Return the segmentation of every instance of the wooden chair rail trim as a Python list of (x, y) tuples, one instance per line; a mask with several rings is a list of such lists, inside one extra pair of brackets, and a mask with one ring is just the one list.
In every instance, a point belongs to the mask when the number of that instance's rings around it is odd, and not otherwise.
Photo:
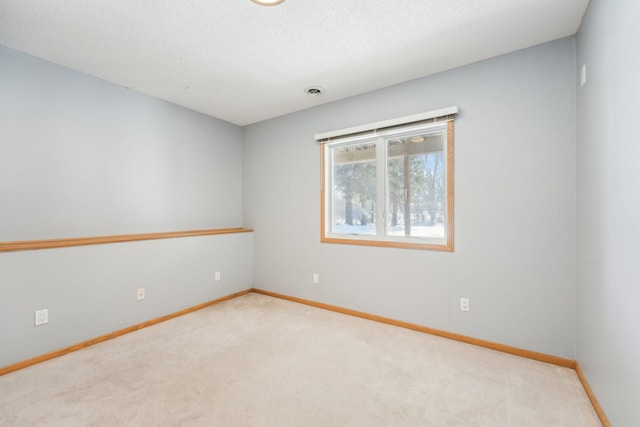
[(224, 229), (214, 229), (168, 232), (133, 234), (101, 236), (93, 237), (68, 238), (24, 241), (0, 242), (0, 253), (7, 252), (48, 249), (79, 246), (127, 242), (162, 239), (225, 234), (253, 232), (253, 229), (241, 228), (226, 228)]
[(596, 398), (594, 393), (585, 376), (578, 362), (576, 362), (575, 370), (596, 413), (600, 421), (604, 427), (612, 427), (602, 408)]
[(121, 329), (77, 344), (67, 347), (42, 355), (0, 368), (0, 376), (2, 376), (57, 357), (86, 348), (99, 343), (116, 338), (123, 335), (181, 316), (224, 301), (228, 300), (250, 293), (252, 289), (248, 289), (243, 291), (238, 292), (207, 302), (194, 306), (163, 316)]

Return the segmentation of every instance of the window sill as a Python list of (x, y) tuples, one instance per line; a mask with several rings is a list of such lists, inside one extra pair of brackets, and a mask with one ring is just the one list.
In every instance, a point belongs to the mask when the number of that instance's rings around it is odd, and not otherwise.
[(343, 244), (364, 246), (383, 247), (407, 249), (412, 249), (436, 251), (449, 252), (453, 252), (453, 243), (452, 241), (445, 244), (438, 244), (401, 241), (384, 240), (368, 239), (364, 238), (360, 239), (354, 239), (339, 237), (331, 237), (321, 236), (321, 243)]

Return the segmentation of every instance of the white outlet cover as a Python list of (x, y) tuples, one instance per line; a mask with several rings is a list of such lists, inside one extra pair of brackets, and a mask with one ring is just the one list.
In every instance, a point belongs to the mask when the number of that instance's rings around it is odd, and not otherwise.
[(313, 284), (318, 284), (319, 282), (319, 275), (318, 273), (314, 273), (312, 277), (312, 280)]
[(462, 311), (469, 312), (470, 310), (470, 303), (468, 298), (460, 298), (460, 310)]
[(44, 309), (42, 310), (37, 310), (35, 313), (35, 325), (37, 326), (48, 323), (48, 309)]
[(145, 288), (138, 288), (136, 293), (136, 297), (138, 301), (146, 299), (145, 298)]

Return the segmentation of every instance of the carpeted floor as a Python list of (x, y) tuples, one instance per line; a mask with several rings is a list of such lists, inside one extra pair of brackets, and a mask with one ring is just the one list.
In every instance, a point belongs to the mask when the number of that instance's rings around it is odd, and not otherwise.
[(279, 426), (517, 426), (601, 426), (574, 371), (433, 336), (252, 293), (8, 375), (0, 377), (0, 426)]

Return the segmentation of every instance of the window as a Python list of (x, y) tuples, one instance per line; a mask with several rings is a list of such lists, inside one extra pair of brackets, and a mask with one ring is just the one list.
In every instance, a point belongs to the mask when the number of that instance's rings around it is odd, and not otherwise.
[(453, 114), (398, 126), (394, 125), (367, 131), (352, 128), (359, 132), (337, 131), (342, 135), (326, 138), (316, 136), (322, 143), (322, 242), (453, 251)]

